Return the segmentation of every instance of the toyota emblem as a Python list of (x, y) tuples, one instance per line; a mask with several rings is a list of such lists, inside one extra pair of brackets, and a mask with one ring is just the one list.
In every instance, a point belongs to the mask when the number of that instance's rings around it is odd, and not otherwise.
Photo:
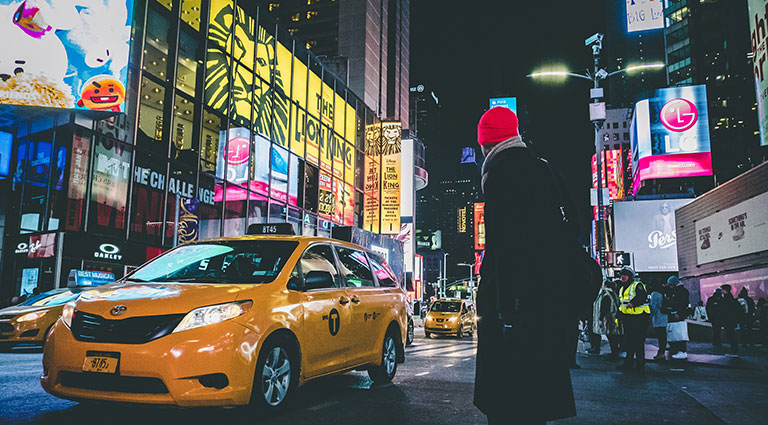
[(128, 308), (124, 305), (117, 305), (110, 310), (110, 314), (114, 316), (118, 316), (123, 314), (127, 309)]

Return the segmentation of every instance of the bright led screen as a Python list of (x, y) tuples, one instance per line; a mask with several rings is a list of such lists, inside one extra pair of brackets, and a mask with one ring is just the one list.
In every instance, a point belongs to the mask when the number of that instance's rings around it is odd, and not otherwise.
[(0, 0), (0, 36), (3, 46), (0, 50), (0, 104), (8, 104), (118, 112), (124, 111), (132, 18), (134, 0), (30, 0), (24, 1)]

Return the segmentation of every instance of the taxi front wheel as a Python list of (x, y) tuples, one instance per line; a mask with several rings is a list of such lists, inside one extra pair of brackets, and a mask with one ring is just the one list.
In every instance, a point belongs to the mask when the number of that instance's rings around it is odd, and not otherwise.
[(391, 333), (387, 333), (384, 338), (382, 350), (382, 361), (380, 366), (372, 366), (368, 371), (369, 377), (376, 383), (388, 383), (394, 378), (397, 368), (397, 352), (395, 340)]
[(291, 343), (284, 338), (278, 338), (266, 342), (260, 353), (256, 368), (251, 398), (251, 406), (258, 410), (270, 412), (279, 410), (285, 405), (295, 391), (298, 374), (298, 358)]

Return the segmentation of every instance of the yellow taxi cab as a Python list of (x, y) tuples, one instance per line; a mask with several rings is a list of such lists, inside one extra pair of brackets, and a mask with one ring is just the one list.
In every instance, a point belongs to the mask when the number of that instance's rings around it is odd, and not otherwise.
[(283, 407), (299, 386), (315, 378), (364, 368), (375, 383), (391, 381), (404, 357), (407, 299), (392, 271), (380, 256), (351, 243), (325, 238), (272, 234), (289, 232), (279, 225), (252, 225), (248, 236), (209, 240), (182, 245), (152, 260), (122, 280), (86, 292), (65, 306), (62, 319), (53, 326), (44, 350), (42, 387), (54, 396), (74, 400), (94, 400), (188, 406), (223, 406), (250, 405), (267, 412)]
[(432, 334), (455, 334), (460, 338), (467, 334), (473, 335), (476, 328), (475, 312), (473, 306), (469, 304), (464, 300), (455, 299), (441, 299), (434, 302), (426, 316), (425, 321), (425, 335), (428, 339)]
[(78, 288), (63, 288), (49, 291), (32, 297), (17, 305), (0, 309), (0, 348), (7, 349), (21, 345), (29, 345), (40, 346), (44, 344), (49, 330), (60, 317), (65, 304), (77, 297), (82, 289)]

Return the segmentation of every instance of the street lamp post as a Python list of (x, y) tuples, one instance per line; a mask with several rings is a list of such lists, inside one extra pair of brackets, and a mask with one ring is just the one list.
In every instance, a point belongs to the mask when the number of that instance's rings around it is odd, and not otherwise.
[(446, 257), (450, 254), (444, 251), (443, 256), (443, 262), (442, 266), (443, 266), (442, 280), (440, 289), (441, 293), (441, 298), (445, 296), (446, 292), (447, 278), (447, 259)]
[(608, 73), (605, 69), (600, 68), (599, 61), (602, 48), (603, 34), (597, 33), (586, 40), (585, 45), (592, 48), (593, 64), (593, 70), (587, 70), (586, 74), (579, 74), (567, 71), (551, 71), (535, 72), (527, 76), (531, 78), (562, 77), (572, 77), (590, 80), (594, 84), (590, 90), (590, 119), (594, 127), (597, 176), (597, 217), (596, 221), (597, 233), (597, 246), (601, 267), (605, 268), (605, 257), (603, 211), (604, 201), (603, 197), (602, 164), (602, 144), (599, 138), (599, 133), (605, 120), (605, 102), (600, 102), (604, 92), (600, 87), (600, 81), (621, 73), (628, 73), (643, 70), (660, 69), (666, 66), (662, 63), (643, 64), (631, 66)]
[(457, 266), (465, 266), (469, 268), (469, 281), (468, 285), (470, 285), (470, 287), (473, 283), (473, 270), (474, 264), (462, 263), (458, 263)]

